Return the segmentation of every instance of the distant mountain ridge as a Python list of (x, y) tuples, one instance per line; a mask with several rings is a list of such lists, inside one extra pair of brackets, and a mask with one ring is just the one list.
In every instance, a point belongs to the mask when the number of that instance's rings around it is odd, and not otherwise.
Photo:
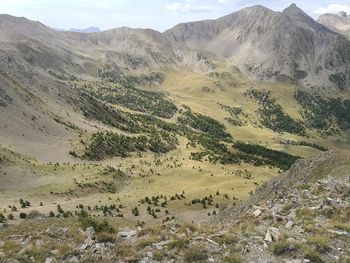
[(68, 31), (74, 32), (83, 33), (94, 33), (101, 32), (100, 28), (98, 27), (90, 27), (83, 29), (72, 28)]
[(349, 15), (345, 12), (340, 12), (337, 14), (325, 14), (320, 16), (318, 20), (318, 22), (324, 25), (333, 30), (342, 34), (350, 39), (350, 15)]
[(251, 78), (267, 81), (286, 81), (312, 88), (333, 88), (345, 90), (350, 88), (350, 42), (344, 37), (314, 20), (294, 4), (279, 13), (262, 6), (249, 7), (218, 19), (179, 24), (163, 33), (149, 29), (133, 29), (125, 27), (89, 34), (78, 32), (57, 32), (36, 21), (4, 15), (0, 15), (0, 43), (17, 52), (18, 56), (25, 60), (32, 66), (39, 67), (45, 71), (50, 69), (65, 75), (98, 77), (100, 71), (104, 74), (126, 74), (130, 71), (140, 72), (163, 68), (179, 68), (206, 73), (214, 69), (216, 64), (211, 61), (224, 61), (230, 66), (234, 66)]

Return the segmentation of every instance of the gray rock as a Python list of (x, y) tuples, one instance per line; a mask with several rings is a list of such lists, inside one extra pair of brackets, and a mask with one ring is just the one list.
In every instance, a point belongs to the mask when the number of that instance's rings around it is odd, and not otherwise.
[(258, 209), (254, 211), (253, 214), (253, 215), (257, 217), (261, 215), (262, 213), (263, 212), (259, 209)]
[(86, 240), (85, 239), (84, 244), (88, 246), (92, 246), (95, 242), (92, 238), (91, 236), (88, 236)]
[(39, 239), (38, 239), (35, 244), (36, 246), (36, 247), (40, 248), (44, 245), (44, 241)]
[(287, 217), (289, 220), (295, 220), (296, 216), (296, 209), (291, 209), (290, 212)]
[(79, 263), (80, 262), (78, 257), (74, 256), (72, 258), (71, 256), (68, 260), (69, 263)]
[(86, 250), (88, 247), (88, 245), (86, 244), (82, 244), (79, 249), (82, 251)]
[(171, 243), (171, 241), (169, 240), (165, 241), (163, 241), (156, 243), (153, 244), (154, 247), (157, 247), (155, 248), (159, 250), (163, 249), (163, 247)]
[(267, 230), (265, 237), (265, 241), (270, 242), (275, 241), (279, 241), (280, 233), (279, 229), (274, 227), (269, 227)]
[(18, 253), (18, 255), (22, 255), (29, 251), (33, 249), (33, 245), (32, 244), (28, 244), (28, 245), (21, 249)]
[(273, 241), (272, 236), (269, 230), (267, 230), (265, 237), (265, 239), (264, 240), (271, 243)]
[(95, 231), (93, 227), (90, 227), (86, 229), (85, 233), (90, 236), (91, 236), (95, 235)]
[(69, 229), (68, 227), (64, 228), (63, 227), (57, 228), (52, 228), (50, 227), (46, 229), (45, 233), (50, 235), (57, 236), (63, 235), (64, 236), (68, 233)]
[(50, 257), (51, 258), (46, 258), (45, 263), (55, 263), (56, 261), (54, 258)]
[(137, 230), (135, 230), (127, 228), (128, 229), (125, 229), (117, 233), (119, 234), (116, 234), (120, 237), (129, 239), (130, 238), (131, 238), (137, 235), (138, 231), (137, 233)]
[(286, 229), (291, 229), (293, 227), (294, 223), (294, 222), (290, 220), (290, 221), (287, 222), (285, 226)]
[(188, 228), (186, 228), (186, 232), (187, 236), (191, 236), (192, 235), (192, 231)]

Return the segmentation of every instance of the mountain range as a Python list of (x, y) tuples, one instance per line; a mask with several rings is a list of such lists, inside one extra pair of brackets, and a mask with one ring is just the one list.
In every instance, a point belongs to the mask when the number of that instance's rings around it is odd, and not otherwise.
[[(36, 63), (47, 70), (55, 64), (56, 70), (64, 71), (58, 61), (65, 59), (64, 65), (71, 67), (70, 72), (92, 75), (96, 74), (98, 65), (105, 64), (116, 66), (122, 70), (134, 69), (157, 68), (167, 66), (179, 67), (194, 70), (208, 71), (214, 66), (205, 58), (222, 60), (231, 65), (237, 66), (245, 75), (255, 79), (269, 81), (288, 81), (309, 87), (347, 89), (350, 87), (349, 80), (349, 61), (350, 47), (349, 40), (315, 21), (294, 4), (281, 12), (275, 12), (261, 6), (256, 6), (244, 9), (216, 20), (212, 20), (180, 24), (162, 34), (153, 30), (121, 28), (99, 33), (84, 34), (65, 32), (56, 32), (39, 23), (20, 18), (2, 16), (1, 21), (2, 42), (15, 44), (10, 48), (17, 49), (23, 48), (19, 52), (35, 52), (31, 54), (23, 54), (26, 59), (33, 59), (32, 64)], [(32, 56), (36, 55), (36, 45), (51, 54), (41, 61), (37, 61)], [(56, 63), (44, 63), (51, 56), (57, 58)], [(94, 72), (88, 72), (87, 65), (95, 68)], [(92, 58), (92, 54), (100, 53), (98, 58)], [(79, 61), (79, 70), (74, 64)]]
[(96, 27), (90, 27), (83, 29), (72, 28), (68, 31), (74, 32), (83, 33), (92, 33), (101, 32), (100, 28)]
[(259, 5), (245, 8), (219, 19), (182, 23), (162, 33), (155, 30), (123, 27), (100, 32), (96, 27), (82, 30), (59, 31), (22, 17), (0, 14), (0, 262), (168, 262), (335, 262), (348, 262), (349, 227), (349, 181), (348, 174), (350, 142), (350, 42), (348, 32), (348, 14), (322, 15), (317, 22), (293, 3), (280, 13)]

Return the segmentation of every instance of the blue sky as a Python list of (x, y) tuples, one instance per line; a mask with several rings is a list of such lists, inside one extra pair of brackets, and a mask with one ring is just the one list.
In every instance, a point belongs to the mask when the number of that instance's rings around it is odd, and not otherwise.
[(335, 13), (341, 11), (345, 11), (350, 13), (350, 0), (291, 0), (263, 0), (259, 1), (251, 0), (146, 0), (68, 0), (0, 0), (0, 12), (17, 16), (23, 16), (33, 20), (40, 21), (49, 26), (62, 29), (77, 28), (85, 28), (91, 26), (98, 26), (103, 30), (123, 26), (147, 28), (152, 28), (161, 31), (170, 28), (178, 23), (192, 21), (215, 18), (231, 13), (245, 7), (258, 4), (263, 5), (273, 10), (280, 11), (294, 2), (311, 16), (317, 18), (319, 14), (330, 12)]

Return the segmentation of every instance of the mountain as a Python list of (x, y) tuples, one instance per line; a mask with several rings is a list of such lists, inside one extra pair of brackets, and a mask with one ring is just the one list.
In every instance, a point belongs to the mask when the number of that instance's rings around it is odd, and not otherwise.
[(319, 23), (324, 25), (333, 30), (342, 34), (348, 38), (350, 39), (350, 16), (349, 14), (348, 16), (346, 12), (341, 12), (337, 14), (325, 14), (320, 16), (318, 20)]
[(192, 49), (207, 53), (226, 60), (231, 64), (238, 66), (243, 73), (260, 80), (286, 80), (302, 84), (308, 87), (335, 87), (344, 90), (350, 88), (350, 70), (349, 65), (350, 43), (347, 39), (316, 22), (294, 4), (281, 12), (274, 12), (262, 6), (249, 7), (216, 20), (210, 20), (180, 24), (164, 33), (167, 38), (174, 42), (183, 44)]
[(92, 33), (101, 32), (100, 28), (96, 27), (87, 27), (89, 28), (81, 29), (72, 28), (68, 31), (74, 32), (83, 33)]
[(220, 19), (181, 24), (164, 33), (149, 29), (118, 28), (95, 33), (58, 32), (38, 22), (7, 15), (0, 16), (0, 262), (305, 262), (347, 262), (349, 238), (349, 161), (350, 93), (348, 88), (349, 56), (349, 40), (313, 20), (293, 4), (282, 12), (274, 12), (261, 6), (247, 8)]

